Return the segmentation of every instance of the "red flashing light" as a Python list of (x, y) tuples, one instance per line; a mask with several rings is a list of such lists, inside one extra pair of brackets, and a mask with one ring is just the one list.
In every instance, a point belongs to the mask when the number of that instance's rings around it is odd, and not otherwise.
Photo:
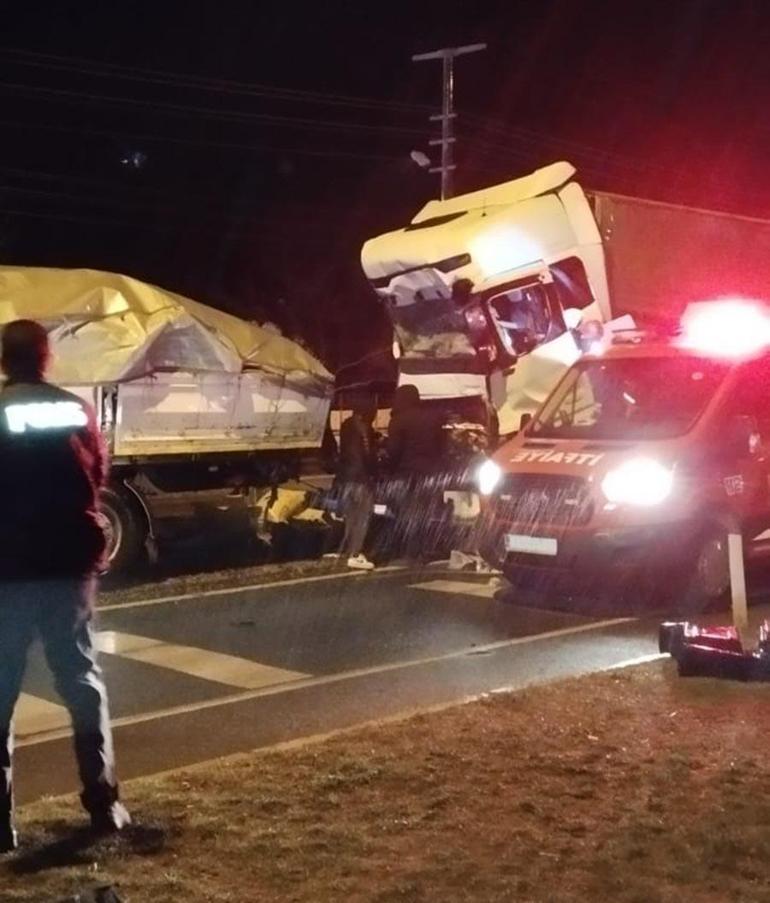
[(770, 346), (770, 311), (758, 302), (747, 299), (718, 299), (689, 305), (682, 318), (682, 332), (679, 343), (683, 347), (714, 357), (745, 358), (755, 356)]

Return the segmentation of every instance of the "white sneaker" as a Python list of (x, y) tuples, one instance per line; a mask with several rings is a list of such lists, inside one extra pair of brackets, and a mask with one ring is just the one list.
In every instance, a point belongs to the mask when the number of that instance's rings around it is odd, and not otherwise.
[(334, 552), (330, 553), (323, 554), (323, 559), (330, 560), (338, 560), (343, 557), (341, 553)]
[(373, 570), (375, 567), (374, 563), (368, 560), (362, 553), (356, 556), (348, 558), (347, 565), (349, 568), (363, 570)]

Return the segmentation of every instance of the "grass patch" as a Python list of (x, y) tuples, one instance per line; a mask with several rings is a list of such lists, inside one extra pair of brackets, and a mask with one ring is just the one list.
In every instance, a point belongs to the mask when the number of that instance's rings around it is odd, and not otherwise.
[(59, 900), (100, 884), (114, 884), (126, 901), (376, 901), (618, 901), (622, 903), (758, 901), (770, 900), (770, 773), (767, 762), (767, 737), (770, 730), (770, 686), (679, 680), (666, 662), (631, 670), (604, 674), (502, 696), (387, 725), (364, 728), (304, 747), (235, 757), (126, 785), (125, 795), (138, 823), (125, 837), (90, 845), (86, 834), (71, 830), (78, 818), (74, 798), (41, 801), (21, 811), (24, 850), (0, 864), (3, 902)]

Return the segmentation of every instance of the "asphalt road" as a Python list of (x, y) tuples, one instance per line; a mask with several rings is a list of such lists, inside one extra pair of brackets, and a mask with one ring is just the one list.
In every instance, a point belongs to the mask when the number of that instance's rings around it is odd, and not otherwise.
[[(655, 654), (657, 618), (600, 617), (512, 604), (497, 600), (488, 579), (444, 574), (440, 571), (395, 569), (382, 572), (292, 580), (264, 586), (228, 589), (188, 596), (123, 603), (101, 608), (97, 625), (103, 665), (110, 694), (121, 777), (127, 778), (328, 731), (422, 707), (446, 704), (480, 694), (610, 667)], [(38, 650), (33, 648), (17, 715), (17, 787), (20, 801), (77, 789), (67, 719)]]

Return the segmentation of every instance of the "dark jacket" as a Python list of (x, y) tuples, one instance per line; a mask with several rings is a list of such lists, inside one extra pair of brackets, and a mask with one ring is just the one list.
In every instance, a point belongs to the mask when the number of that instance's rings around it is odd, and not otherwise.
[(0, 577), (80, 576), (91, 572), (101, 564), (105, 542), (98, 515), (98, 496), (106, 477), (106, 455), (93, 410), (77, 396), (45, 382), (30, 383), (7, 383), (0, 393)]
[(343, 422), (341, 426), (337, 475), (338, 480), (343, 483), (370, 483), (376, 478), (377, 458), (376, 437), (372, 426), (356, 413)]

